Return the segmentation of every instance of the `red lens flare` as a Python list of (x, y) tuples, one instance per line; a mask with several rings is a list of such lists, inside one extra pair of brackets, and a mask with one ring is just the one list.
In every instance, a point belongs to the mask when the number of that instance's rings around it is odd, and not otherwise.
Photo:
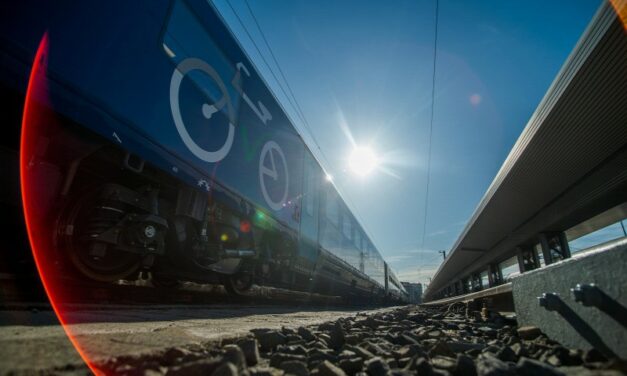
[(610, 0), (610, 2), (622, 23), (625, 30), (627, 31), (627, 0)]
[(25, 99), (22, 122), (20, 146), (20, 177), (22, 201), (26, 227), (32, 252), (39, 275), (51, 305), (66, 334), (76, 350), (93, 373), (98, 375), (104, 374), (94, 367), (87, 352), (82, 347), (73, 332), (72, 326), (68, 324), (62, 302), (68, 298), (68, 293), (52, 276), (57, 268), (55, 255), (56, 251), (52, 241), (51, 220), (48, 215), (50, 200), (45, 199), (49, 196), (51, 180), (55, 179), (55, 175), (40, 157), (45, 146), (42, 142), (42, 136), (55, 126), (50, 105), (48, 86), (46, 74), (49, 45), (49, 38), (47, 32), (40, 41), (31, 70)]

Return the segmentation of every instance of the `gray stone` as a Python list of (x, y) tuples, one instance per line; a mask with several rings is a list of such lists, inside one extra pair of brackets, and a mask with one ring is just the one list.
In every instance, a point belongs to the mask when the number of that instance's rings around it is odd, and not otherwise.
[(506, 376), (515, 375), (514, 368), (507, 363), (501, 360), (490, 354), (481, 354), (478, 358), (476, 363), (476, 367), (478, 376)]
[(618, 370), (612, 370), (590, 369), (583, 366), (569, 366), (567, 367), (560, 367), (559, 371), (569, 376), (624, 376), (627, 372), (622, 372)]
[(501, 350), (501, 348), (497, 346), (493, 345), (491, 345), (486, 347), (480, 352), (485, 353), (491, 353), (495, 355)]
[(418, 375), (423, 376), (433, 376), (434, 372), (432, 365), (428, 362), (426, 358), (415, 356), (408, 364), (405, 369), (415, 371)]
[(345, 343), (352, 345), (356, 345), (360, 342), (361, 338), (359, 335), (351, 334), (346, 334), (345, 337)]
[(212, 374), (212, 376), (238, 376), (238, 369), (234, 364), (230, 362), (226, 362), (219, 366)]
[(328, 342), (329, 346), (336, 349), (340, 348), (345, 342), (344, 334), (344, 330), (340, 322), (335, 322), (335, 323), (329, 333), (330, 340)]
[(423, 350), (421, 346), (416, 344), (413, 344), (411, 345), (404, 346), (399, 349), (393, 351), (393, 355), (398, 359), (407, 357), (410, 358), (416, 355), (420, 355), (426, 358), (426, 354)]
[(446, 342), (440, 341), (439, 340), (429, 351), (429, 356), (432, 357), (439, 355), (442, 356), (446, 356), (454, 358), (456, 355), (448, 346)]
[(386, 354), (386, 351), (379, 345), (373, 342), (366, 342), (362, 344), (362, 345), (367, 348), (367, 350), (376, 355), (382, 356)]
[(362, 370), (364, 363), (363, 359), (359, 357), (353, 357), (355, 358), (344, 359), (340, 360), (338, 365), (341, 368), (348, 374), (353, 374), (358, 372)]
[(506, 340), (505, 339), (505, 344), (510, 346), (514, 344), (515, 343), (520, 343), (520, 338), (517, 336), (515, 336), (511, 335), (513, 336), (508, 336)]
[(247, 339), (239, 342), (238, 344), (243, 352), (247, 364), (249, 368), (258, 364), (260, 356), (259, 357), (258, 342), (256, 339)]
[(298, 335), (294, 334), (287, 334), (286, 337), (287, 343), (291, 343), (298, 342), (296, 343), (303, 341), (303, 338)]
[(525, 356), (527, 355), (527, 351), (525, 346), (523, 344), (519, 343), (515, 343), (510, 346), (510, 347), (514, 353), (517, 357)]
[(490, 338), (494, 338), (497, 336), (497, 332), (496, 330), (488, 326), (478, 327), (477, 331), (483, 335)]
[(284, 371), (271, 367), (253, 367), (248, 369), (248, 373), (249, 372), (251, 376), (282, 376), (284, 373)]
[(349, 350), (344, 350), (338, 354), (338, 358), (341, 359), (347, 359), (356, 357), (358, 355), (354, 352)]
[(404, 333), (399, 336), (398, 337), (399, 342), (404, 345), (409, 345), (414, 344), (418, 345), (420, 343), (419, 342), (415, 337), (410, 334), (412, 333)]
[(465, 352), (469, 350), (476, 349), (481, 350), (485, 348), (485, 344), (468, 342), (452, 341), (447, 341), (446, 344), (450, 350), (457, 353), (458, 352)]
[(223, 347), (224, 352), (224, 361), (230, 362), (234, 365), (239, 369), (243, 369), (246, 368), (246, 361), (245, 356), (242, 350), (239, 346), (234, 344), (230, 344)]
[(399, 368), (399, 366), (397, 360), (394, 358), (386, 358), (385, 361), (388, 364), (389, 368), (393, 369), (395, 368)]
[(414, 373), (410, 371), (401, 369), (392, 369), (388, 374), (388, 376), (414, 376)]
[(281, 345), (277, 347), (276, 352), (292, 354), (301, 355), (307, 355), (307, 350), (304, 346), (300, 345)]
[(346, 376), (346, 373), (340, 368), (336, 366), (330, 362), (325, 360), (318, 365), (318, 374), (321, 376)]
[(299, 327), (297, 330), (297, 334), (301, 336), (305, 341), (312, 341), (316, 339), (316, 337), (313, 333), (312, 331), (307, 328), (303, 327)]
[(372, 358), (376, 356), (369, 351), (360, 346), (354, 346), (349, 348), (352, 351), (365, 360), (371, 359)]
[(439, 330), (434, 330), (426, 333), (426, 336), (429, 338), (439, 338), (443, 336), (443, 332)]
[(398, 366), (400, 368), (404, 368), (408, 365), (412, 358), (405, 357), (407, 358), (401, 358), (397, 360)]
[(533, 326), (524, 326), (519, 328), (518, 327), (517, 332), (519, 337), (525, 340), (532, 340), (536, 338), (542, 334), (541, 330), (537, 327)]
[(588, 350), (584, 353), (583, 360), (585, 363), (589, 363), (602, 362), (607, 361), (607, 358), (599, 351), (593, 348)]
[(267, 351), (273, 350), (275, 348), (279, 345), (284, 344), (287, 342), (285, 335), (275, 330), (268, 331), (256, 331), (254, 332), (256, 339), (257, 339), (262, 350)]
[(560, 376), (565, 374), (548, 364), (535, 360), (524, 357), (522, 357), (518, 362), (516, 366), (516, 371), (518, 375), (527, 376)]
[(208, 358), (199, 360), (182, 364), (182, 365), (169, 368), (166, 373), (167, 376), (181, 376), (193, 374), (210, 374), (216, 370), (219, 366), (221, 362), (220, 359), (214, 358)]
[(278, 367), (286, 372), (284, 373), (291, 374), (297, 376), (309, 376), (309, 372), (306, 362), (293, 360), (288, 360), (290, 361), (285, 361)]
[(367, 373), (371, 376), (385, 376), (390, 370), (389, 364), (379, 357), (375, 357), (365, 362), (364, 366), (366, 367)]
[(183, 348), (173, 347), (175, 348), (170, 348), (163, 353), (162, 358), (164, 364), (170, 366), (174, 365), (186, 360), (190, 355), (190, 351)]
[(331, 341), (331, 339), (330, 335), (323, 333), (321, 333), (317, 335), (318, 339), (318, 340), (322, 341), (328, 345)]
[(307, 360), (306, 356), (300, 355), (280, 353), (273, 353), (270, 359), (270, 363), (269, 363), (271, 367), (280, 368), (279, 366), (284, 362), (287, 361), (299, 361), (306, 362)]
[(326, 343), (320, 340), (318, 340), (316, 341), (308, 344), (308, 347), (312, 348), (327, 349), (328, 347)]
[(457, 376), (475, 376), (477, 375), (475, 363), (474, 363), (473, 359), (466, 355), (462, 354), (458, 354), (456, 361), (456, 365), (455, 370), (453, 373)]
[(503, 346), (496, 354), (497, 357), (501, 360), (507, 362), (515, 362), (518, 360), (518, 356), (515, 353), (510, 347), (506, 346)]
[(433, 358), (432, 357), (431, 362), (432, 366), (439, 369), (443, 369), (451, 372), (455, 369), (456, 365), (456, 359), (448, 357), (442, 356), (437, 356)]

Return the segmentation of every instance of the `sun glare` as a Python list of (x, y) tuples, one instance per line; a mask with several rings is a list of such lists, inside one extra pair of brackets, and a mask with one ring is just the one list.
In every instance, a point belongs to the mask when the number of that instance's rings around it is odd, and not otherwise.
[(371, 148), (367, 147), (356, 147), (352, 152), (349, 158), (349, 166), (352, 172), (360, 176), (365, 176), (369, 174), (374, 171), (379, 163), (378, 159), (375, 153)]

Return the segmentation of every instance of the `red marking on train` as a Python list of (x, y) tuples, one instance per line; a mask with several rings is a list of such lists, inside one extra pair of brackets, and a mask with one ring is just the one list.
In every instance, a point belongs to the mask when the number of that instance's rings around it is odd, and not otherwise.
[(240, 231), (244, 233), (246, 233), (250, 232), (251, 228), (251, 226), (250, 222), (246, 220), (242, 220), (240, 223)]

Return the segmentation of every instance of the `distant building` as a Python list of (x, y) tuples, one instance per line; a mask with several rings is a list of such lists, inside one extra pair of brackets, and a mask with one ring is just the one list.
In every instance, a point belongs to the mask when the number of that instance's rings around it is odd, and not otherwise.
[(400, 282), (404, 287), (409, 295), (409, 299), (410, 303), (415, 304), (420, 304), (422, 301), (422, 292), (423, 288), (421, 283)]

